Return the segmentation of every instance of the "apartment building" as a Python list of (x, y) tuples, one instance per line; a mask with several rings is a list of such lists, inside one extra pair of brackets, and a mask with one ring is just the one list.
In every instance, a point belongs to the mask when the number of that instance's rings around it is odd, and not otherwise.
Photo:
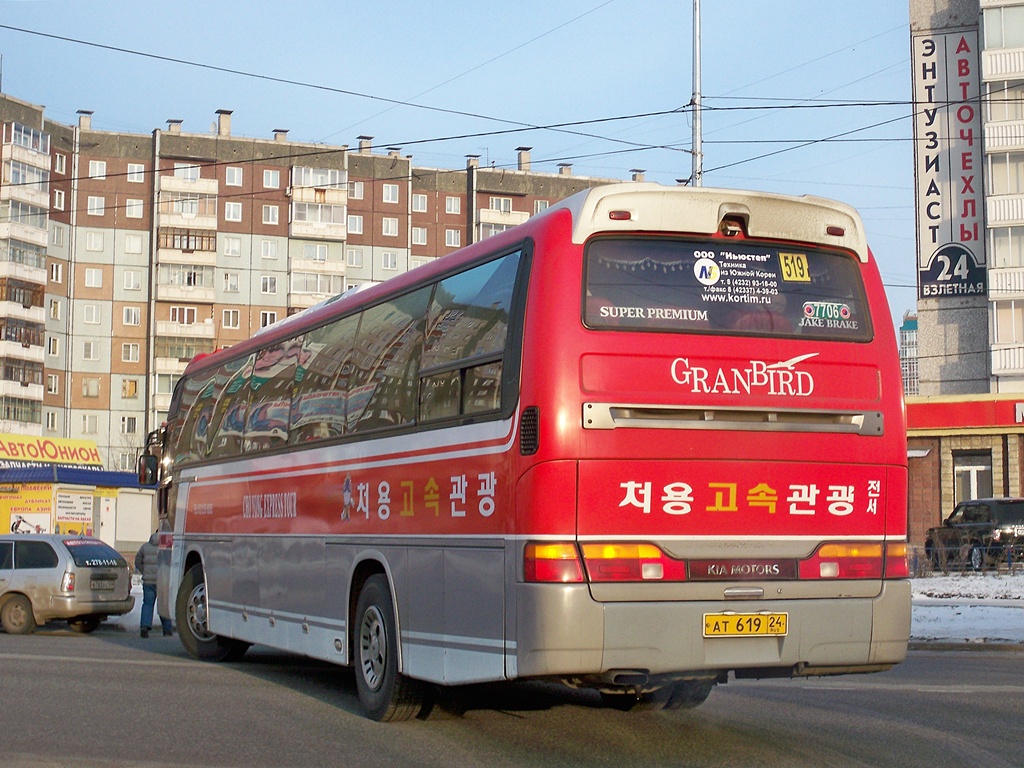
[(92, 112), (80, 111), (75, 126), (48, 120), (42, 107), (0, 93), (3, 174), (0, 189), (0, 432), (95, 440), (108, 470), (131, 470), (148, 432), (164, 419), (175, 383), (191, 357), (235, 344), (265, 326), (361, 283), (379, 282), (521, 222), (555, 202), (587, 187), (616, 180), (573, 176), (569, 164), (550, 174), (530, 170), (530, 147), (519, 147), (516, 169), (482, 167), (474, 155), (459, 169), (418, 168), (398, 147), (375, 150), (370, 136), (358, 136), (356, 148), (294, 142), (282, 128), (266, 139), (232, 136), (231, 111), (218, 109), (212, 132), (192, 133), (177, 119), (146, 135), (95, 130)]

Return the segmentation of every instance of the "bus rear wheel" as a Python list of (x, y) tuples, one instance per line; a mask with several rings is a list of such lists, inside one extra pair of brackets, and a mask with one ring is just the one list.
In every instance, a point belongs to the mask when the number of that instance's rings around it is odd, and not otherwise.
[(356, 633), (354, 646), (357, 691), (361, 704), (371, 718), (378, 721), (403, 721), (420, 714), (424, 699), (424, 685), (398, 673), (398, 638), (394, 604), (386, 577), (380, 573), (369, 577), (364, 584), (357, 602), (354, 627)]
[(210, 632), (208, 626), (208, 606), (206, 596), (205, 575), (201, 565), (197, 563), (187, 571), (179, 587), (176, 602), (176, 614), (178, 618), (179, 636), (183, 645), (190, 655), (202, 661), (233, 661), (241, 658), (249, 647), (249, 643), (219, 636)]

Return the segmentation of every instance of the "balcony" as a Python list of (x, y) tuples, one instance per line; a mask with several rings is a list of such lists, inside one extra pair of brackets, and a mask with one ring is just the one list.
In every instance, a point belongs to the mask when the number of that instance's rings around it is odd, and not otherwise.
[(994, 195), (986, 198), (986, 211), (987, 217), (986, 226), (992, 227), (1024, 224), (1024, 193), (1014, 195)]
[(1014, 294), (1020, 295), (1024, 294), (1024, 267), (989, 267), (988, 272), (988, 288), (989, 296), (993, 298), (1002, 297), (1009, 297)]
[(40, 363), (44, 362), (44, 346), (24, 345), (15, 341), (2, 340), (0, 343), (0, 357)]
[(38, 152), (18, 144), (12, 143), (7, 143), (2, 145), (2, 161), (12, 160), (21, 162), (36, 168), (49, 171), (51, 163), (51, 159), (48, 152)]
[(1013, 345), (995, 346), (991, 347), (992, 361), (992, 372), (994, 376), (1017, 375), (1024, 374), (1024, 345)]
[(156, 291), (156, 300), (183, 303), (201, 303), (212, 304), (216, 297), (216, 289), (212, 287), (184, 286), (180, 285), (158, 285)]
[(10, 199), (30, 204), (45, 209), (49, 209), (49, 192), (36, 190), (27, 185), (20, 185), (14, 186), (7, 184), (0, 188), (0, 200), (6, 200)]
[(983, 81), (1011, 80), (1024, 78), (1024, 48), (1017, 48), (1013, 49), (999, 49), (982, 51), (982, 77)]
[[(187, 324), (168, 321), (157, 321), (157, 336), (173, 336), (206, 339), (214, 339), (216, 334), (215, 324), (211, 321), (206, 321)], [(158, 373), (170, 372), (157, 369)]]
[(523, 223), (529, 219), (530, 215), (526, 212), (512, 211), (504, 212), (500, 210), (489, 208), (483, 208), (479, 210), (479, 223), (484, 224), (502, 225), (506, 227), (512, 227)]
[(0, 278), (11, 278), (28, 282), (43, 286), (47, 284), (48, 276), (45, 268), (35, 267), (12, 261), (0, 261)]
[(42, 402), (43, 398), (43, 387), (41, 384), (29, 383), (21, 383), (12, 381), (0, 380), (0, 397), (7, 398), (14, 398)]
[(48, 232), (46, 228), (39, 228), (31, 226), (18, 222), (6, 222), (0, 223), (0, 241), (11, 239), (18, 240), (45, 248), (48, 244)]
[(984, 145), (987, 153), (1002, 151), (1013, 151), (1024, 149), (1024, 120), (1012, 120), (986, 123), (984, 127)]

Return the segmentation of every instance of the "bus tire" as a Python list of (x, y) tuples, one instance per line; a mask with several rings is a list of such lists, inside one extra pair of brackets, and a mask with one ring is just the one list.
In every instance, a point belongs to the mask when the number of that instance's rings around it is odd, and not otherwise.
[(30, 634), (35, 630), (36, 624), (31, 603), (25, 595), (16, 594), (9, 597), (0, 610), (0, 622), (7, 634)]
[(239, 660), (251, 644), (245, 642), (219, 636), (209, 632), (205, 582), (205, 575), (201, 564), (196, 564), (187, 571), (179, 587), (176, 602), (176, 609), (179, 637), (187, 652), (195, 659), (215, 662)]
[(367, 579), (360, 592), (356, 608), (354, 627), (354, 652), (356, 686), (360, 702), (368, 715), (376, 721), (402, 721), (417, 716), (422, 709), (424, 698), (424, 687), (422, 683), (398, 673), (398, 636), (394, 604), (386, 576), (376, 573)]

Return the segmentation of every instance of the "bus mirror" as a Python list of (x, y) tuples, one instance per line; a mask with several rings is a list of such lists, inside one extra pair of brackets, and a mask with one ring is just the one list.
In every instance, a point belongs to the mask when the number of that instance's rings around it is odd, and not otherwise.
[(138, 480), (141, 485), (154, 485), (157, 481), (158, 460), (156, 456), (146, 454), (139, 457), (137, 471), (138, 469)]

